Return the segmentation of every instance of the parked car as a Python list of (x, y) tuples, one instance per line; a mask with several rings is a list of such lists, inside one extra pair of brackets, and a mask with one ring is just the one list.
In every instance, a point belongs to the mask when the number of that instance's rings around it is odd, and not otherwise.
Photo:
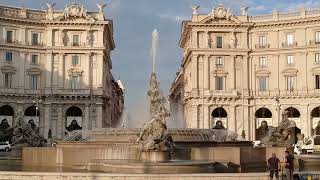
[(11, 150), (11, 144), (7, 141), (5, 142), (0, 142), (0, 150), (3, 150), (7, 151), (7, 152)]

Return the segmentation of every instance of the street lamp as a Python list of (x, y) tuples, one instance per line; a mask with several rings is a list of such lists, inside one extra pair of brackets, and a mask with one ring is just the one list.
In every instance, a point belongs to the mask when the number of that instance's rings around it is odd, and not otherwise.
[(39, 123), (38, 117), (39, 103), (43, 102), (42, 101), (38, 96), (36, 100), (32, 100), (34, 101), (32, 102), (36, 104), (36, 118)]

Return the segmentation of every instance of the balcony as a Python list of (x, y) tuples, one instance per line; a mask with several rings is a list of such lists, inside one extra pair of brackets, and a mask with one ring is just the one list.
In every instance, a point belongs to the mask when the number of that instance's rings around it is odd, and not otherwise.
[(286, 48), (299, 46), (298, 45), (298, 43), (296, 42), (291, 43), (285, 42), (286, 43), (282, 43), (282, 48)]
[(4, 39), (3, 38), (2, 43), (15, 44), (19, 44), (19, 41), (14, 39)]
[(270, 48), (270, 44), (260, 45), (262, 44), (256, 44), (255, 47), (255, 49), (265, 49)]
[(29, 41), (28, 40), (27, 45), (32, 46), (44, 46), (44, 43), (42, 42), (37, 42)]
[(230, 49), (231, 47), (231, 45), (229, 44), (222, 44), (221, 46), (217, 46), (217, 44), (213, 43), (215, 44), (208, 44), (208, 48), (215, 49)]
[(309, 45), (319, 45), (320, 43), (320, 41), (312, 40), (310, 40), (309, 43)]

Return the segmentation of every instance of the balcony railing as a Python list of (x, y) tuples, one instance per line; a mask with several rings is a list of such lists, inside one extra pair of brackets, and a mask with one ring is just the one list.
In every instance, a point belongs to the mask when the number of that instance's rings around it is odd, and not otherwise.
[(32, 46), (44, 46), (44, 43), (42, 42), (37, 42), (29, 41), (28, 40), (27, 45)]
[(292, 47), (296, 47), (298, 45), (297, 42), (290, 43), (286, 42), (284, 43), (282, 43), (282, 47), (285, 48)]
[(315, 45), (320, 44), (320, 41), (314, 40), (310, 40), (309, 43), (311, 45)]
[(257, 44), (255, 45), (255, 49), (263, 49), (270, 48), (270, 45), (268, 44), (263, 45)]

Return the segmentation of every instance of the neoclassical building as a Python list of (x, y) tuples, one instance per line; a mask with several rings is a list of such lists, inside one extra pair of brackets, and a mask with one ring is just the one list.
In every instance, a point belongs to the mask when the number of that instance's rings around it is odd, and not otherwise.
[(187, 128), (212, 128), (217, 120), (221, 120), (226, 128), (244, 135), (246, 139), (255, 140), (256, 130), (264, 119), (270, 126), (277, 126), (285, 109), (289, 112), (289, 116), (306, 136), (311, 136), (320, 119), (320, 14), (320, 10), (307, 10), (303, 8), (296, 12), (281, 12), (275, 11), (271, 14), (254, 16), (248, 16), (245, 8), (241, 8), (241, 15), (235, 15), (229, 10), (220, 5), (207, 14), (197, 14), (198, 5), (193, 7), (192, 19), (182, 22), (180, 46), (184, 51), (180, 70), (177, 74), (170, 91), (171, 108), (176, 115), (182, 117)]
[[(75, 4), (68, 5), (62, 10), (54, 10), (54, 4), (47, 3), (47, 10), (38, 10), (0, 6), (0, 120), (7, 119), (10, 125), (14, 125), (17, 112), (24, 112), (26, 122), (32, 119), (40, 129), (40, 133), (47, 137), (50, 130), (53, 139), (60, 139), (64, 137), (67, 128), (80, 127), (85, 130), (106, 127), (110, 127), (114, 118), (113, 112), (121, 113), (123, 105), (123, 89), (119, 88), (111, 73), (112, 65), (110, 55), (115, 46), (113, 38), (113, 27), (112, 20), (105, 19), (103, 10), (105, 5), (97, 5), (98, 11), (94, 12), (89, 12), (82, 6)], [(74, 119), (78, 126), (69, 126)], [(114, 91), (118, 94), (117, 98), (111, 98)], [(116, 106), (113, 104), (121, 104)]]

